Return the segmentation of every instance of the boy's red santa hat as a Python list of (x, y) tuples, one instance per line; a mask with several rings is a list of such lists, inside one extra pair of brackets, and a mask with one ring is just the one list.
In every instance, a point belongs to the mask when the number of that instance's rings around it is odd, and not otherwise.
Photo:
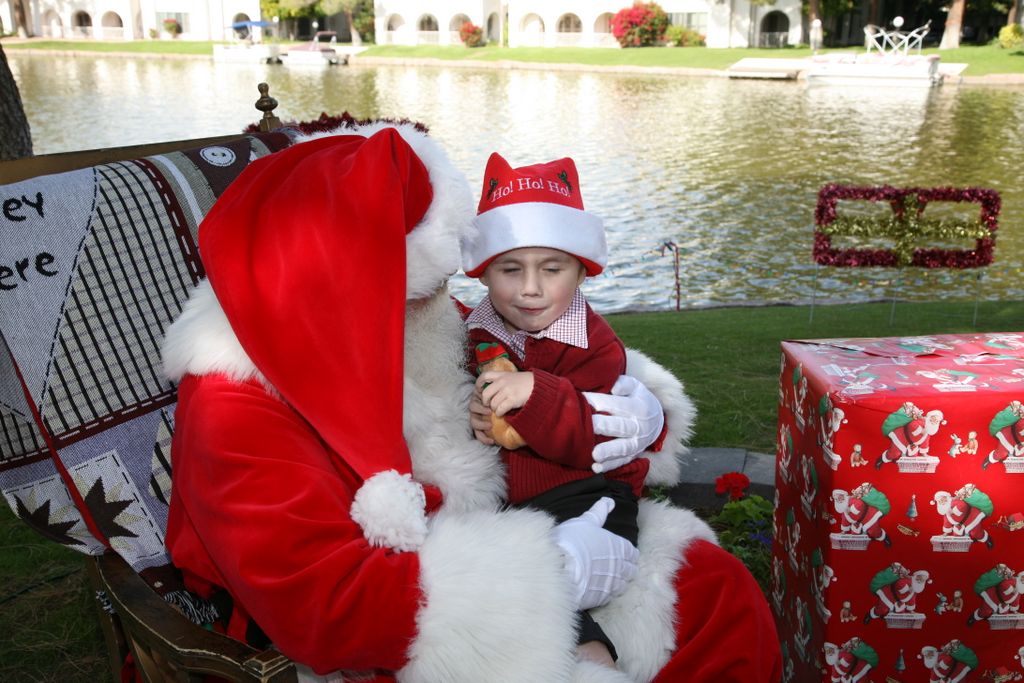
[(589, 276), (600, 274), (607, 262), (607, 249), (602, 219), (584, 210), (577, 171), (573, 160), (569, 158), (514, 169), (498, 153), (493, 153), (487, 162), (477, 216), (474, 222), (476, 233), (462, 241), (462, 266), (469, 277), (480, 277), (494, 258), (513, 249), (529, 247), (547, 247), (567, 252), (582, 261)]
[[(430, 296), (457, 267), (459, 233), (468, 227), (473, 205), (464, 181), (435, 143), (413, 128), (375, 125), (306, 141), (253, 162), (223, 193), (200, 225), (200, 251), (209, 284), (200, 284), (188, 305), (194, 309), (219, 308), (224, 314), (195, 312), (194, 317), (223, 315), (243, 352), (221, 369), (219, 358), (176, 358), (173, 329), (165, 346), (165, 365), (171, 377), (221, 370), (238, 377), (262, 377), (363, 480), (351, 510), (370, 544), (402, 550), (418, 549), (426, 535), (426, 509), (439, 503), (439, 491), (411, 480), (411, 459), (403, 435), (403, 345), (406, 301)], [(188, 307), (176, 324), (188, 328)]]

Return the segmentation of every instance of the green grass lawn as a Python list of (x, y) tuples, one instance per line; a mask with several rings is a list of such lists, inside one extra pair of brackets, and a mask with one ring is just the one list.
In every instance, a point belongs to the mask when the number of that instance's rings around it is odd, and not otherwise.
[[(568, 63), (605, 66), (679, 67), (709, 69), (724, 69), (744, 57), (803, 58), (812, 55), (810, 48), (761, 49), (757, 48), (670, 48), (660, 47), (623, 49), (607, 48), (503, 48), (490, 46), (478, 48), (427, 46), (404, 46), (389, 45), (371, 47), (362, 56), (401, 58), (430, 58), (446, 60), (515, 61), (534, 63)], [(924, 50), (923, 54), (939, 54), (944, 62), (969, 64), (964, 75), (982, 75), (996, 73), (1024, 73), (1024, 50), (1009, 51), (994, 45), (984, 46), (968, 46), (953, 50), (939, 51), (935, 49)], [(848, 48), (824, 52), (863, 52), (863, 49)]]
[[(371, 47), (361, 55), (382, 58), (498, 61), (507, 60), (530, 63), (562, 63), (602, 66), (678, 67), (722, 70), (744, 57), (802, 58), (812, 55), (809, 48), (762, 49), (758, 48), (673, 48), (659, 47), (622, 49), (604, 48), (505, 48), (490, 46), (472, 49), (459, 46), (408, 46), (384, 45)], [(2, 49), (11, 51), (35, 49), (101, 52), (132, 52), (140, 54), (177, 54), (212, 55), (215, 42), (171, 40), (123, 41), (48, 40), (13, 41), (5, 40)], [(1006, 50), (994, 45), (968, 46), (953, 50), (927, 49), (924, 54), (939, 54), (944, 62), (968, 63), (964, 75), (973, 76), (1008, 73), (1024, 73), (1024, 50)], [(848, 48), (824, 52), (858, 52), (864, 49)], [(285, 47), (290, 43), (279, 43)]]
[(209, 41), (161, 40), (133, 41), (71, 40), (32, 40), (21, 42), (3, 41), (3, 49), (7, 51), (30, 50), (49, 50), (106, 53), (116, 52), (123, 53), (156, 54), (212, 55), (215, 42)]
[[(894, 310), (890, 303), (816, 307), (812, 324), (807, 306), (778, 306), (612, 315), (608, 319), (626, 344), (647, 353), (682, 379), (699, 412), (692, 445), (748, 448), (769, 454), (774, 451), (778, 391), (779, 343), (786, 339), (848, 337), (895, 336), (980, 331), (1024, 331), (1024, 302), (984, 302), (979, 306), (976, 326), (972, 325), (974, 303), (898, 303)], [(86, 585), (82, 556), (42, 538), (15, 518), (7, 506), (0, 506), (0, 634), (0, 681), (92, 682), (104, 680), (106, 663), (92, 596)]]

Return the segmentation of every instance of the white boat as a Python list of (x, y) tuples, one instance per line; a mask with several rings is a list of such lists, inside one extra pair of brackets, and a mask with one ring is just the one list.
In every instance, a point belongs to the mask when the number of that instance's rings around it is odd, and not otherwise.
[(278, 45), (241, 43), (226, 45), (214, 45), (213, 57), (214, 61), (221, 62), (250, 63), (281, 63), (280, 52)]
[(940, 84), (944, 78), (939, 71), (940, 56), (936, 55), (907, 55), (868, 53), (851, 55), (831, 54), (811, 57), (805, 76), (808, 85), (821, 85), (920, 86), (929, 87)]
[(319, 66), (343, 64), (347, 63), (347, 56), (340, 56), (335, 48), (337, 41), (336, 31), (318, 31), (309, 43), (289, 48), (285, 54), (283, 62), (287, 65), (308, 65)]
[(942, 83), (943, 77), (939, 69), (940, 56), (921, 54), (922, 42), (930, 27), (930, 22), (912, 31), (904, 32), (899, 30), (903, 23), (901, 16), (893, 19), (894, 30), (888, 30), (872, 25), (864, 26), (867, 52), (862, 54), (834, 53), (813, 56), (804, 75), (808, 85), (924, 86), (929, 87)]

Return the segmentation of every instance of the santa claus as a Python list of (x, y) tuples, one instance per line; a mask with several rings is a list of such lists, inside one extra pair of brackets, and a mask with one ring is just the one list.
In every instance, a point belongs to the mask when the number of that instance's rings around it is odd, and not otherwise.
[[(538, 681), (658, 681), (778, 680), (781, 669), (778, 641), (762, 592), (742, 564), (717, 546), (710, 528), (690, 512), (647, 500), (640, 503), (639, 571), (628, 581), (630, 557), (604, 535), (597, 513), (557, 525), (543, 512), (503, 508), (504, 477), (496, 451), (473, 439), (467, 412), (474, 383), (464, 368), (465, 330), (459, 309), (447, 293), (446, 280), (459, 266), (458, 236), (470, 227), (474, 204), (467, 184), (436, 143), (412, 127), (372, 124), (318, 137), (253, 162), (222, 195), (199, 228), (200, 249), (207, 275), (169, 331), (163, 351), (167, 373), (180, 384), (172, 456), (175, 470), (166, 545), (193, 590), (231, 605), (225, 630), (238, 639), (268, 642), (304, 666), (303, 673), (356, 672), (366, 680), (423, 682)], [(631, 354), (626, 368), (657, 394), (666, 411), (669, 444), (688, 434), (692, 412), (677, 380), (641, 355)], [(618, 648), (616, 669), (576, 660), (576, 610), (592, 598), (591, 614)], [(609, 419), (601, 433), (627, 435), (594, 458), (607, 464), (632, 457), (657, 433), (634, 407), (625, 420)], [(648, 483), (673, 483), (680, 472), (672, 451), (652, 456)], [(597, 411), (612, 405), (592, 396)]]
[(1005, 408), (995, 415), (989, 426), (989, 432), (997, 440), (997, 445), (982, 462), (982, 468), (986, 469), (989, 465), (1003, 462), (1009, 457), (1024, 457), (1024, 404), (1015, 399)]
[(919, 657), (924, 665), (930, 671), (929, 683), (962, 683), (970, 672), (978, 667), (978, 659), (974, 652), (955, 638), (940, 649), (930, 646), (923, 647)]
[(830, 666), (829, 679), (832, 683), (859, 683), (866, 680), (871, 669), (878, 666), (879, 659), (875, 650), (855, 636), (838, 648), (831, 643), (824, 643), (825, 662)]
[(973, 484), (967, 484), (952, 494), (945, 491), (936, 491), (932, 502), (943, 519), (943, 534), (970, 538), (974, 541), (984, 543), (990, 548), (994, 547), (994, 542), (989, 533), (981, 525), (984, 519), (992, 516), (993, 506), (990, 498)]
[(902, 457), (927, 456), (929, 451), (930, 438), (936, 434), (945, 420), (942, 411), (933, 410), (926, 413), (911, 402), (905, 402), (900, 409), (890, 414), (883, 423), (882, 431), (892, 442), (874, 463), (877, 470), (887, 463), (893, 462)]
[(975, 582), (974, 591), (982, 599), (982, 605), (975, 610), (968, 619), (968, 627), (979, 621), (988, 619), (993, 616), (1018, 613), (1020, 609), (1021, 596), (1024, 592), (1024, 572), (1015, 575), (1013, 571), (1006, 565), (1001, 563), (984, 574)]
[(874, 576), (870, 585), (870, 590), (876, 597), (876, 603), (864, 617), (864, 624), (869, 623), (872, 619), (881, 618), (893, 613), (897, 614), (916, 611), (916, 598), (925, 588), (929, 582), (929, 572), (921, 570), (912, 573), (900, 563), (896, 562)]
[(872, 484), (865, 482), (849, 493), (840, 489), (834, 490), (831, 496), (835, 510), (840, 516), (841, 533), (863, 534), (872, 540), (881, 541), (887, 546), (891, 545), (891, 540), (880, 522), (891, 509), (888, 499), (882, 492), (874, 488)]

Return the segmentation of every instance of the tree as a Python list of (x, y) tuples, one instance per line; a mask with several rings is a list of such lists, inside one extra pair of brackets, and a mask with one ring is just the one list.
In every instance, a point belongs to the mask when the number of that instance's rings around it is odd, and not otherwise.
[(24, 38), (33, 37), (33, 33), (31, 23), (31, 11), (28, 5), (28, 0), (13, 0), (14, 19), (19, 37)]
[(339, 13), (343, 13), (351, 30), (353, 45), (358, 45), (362, 42), (353, 20), (353, 16), (360, 3), (360, 0), (320, 0), (320, 6), (322, 13), (328, 16)]
[(1022, 0), (1011, 0), (1007, 20), (1007, 25), (1012, 25), (1019, 22), (1021, 20), (1022, 10)]
[(29, 124), (25, 115), (19, 91), (9, 67), (3, 48), (0, 45), (0, 161), (8, 161), (32, 155), (32, 144)]
[(960, 35), (966, 2), (966, 0), (953, 0), (948, 13), (942, 38), (938, 49), (954, 49), (960, 47)]

